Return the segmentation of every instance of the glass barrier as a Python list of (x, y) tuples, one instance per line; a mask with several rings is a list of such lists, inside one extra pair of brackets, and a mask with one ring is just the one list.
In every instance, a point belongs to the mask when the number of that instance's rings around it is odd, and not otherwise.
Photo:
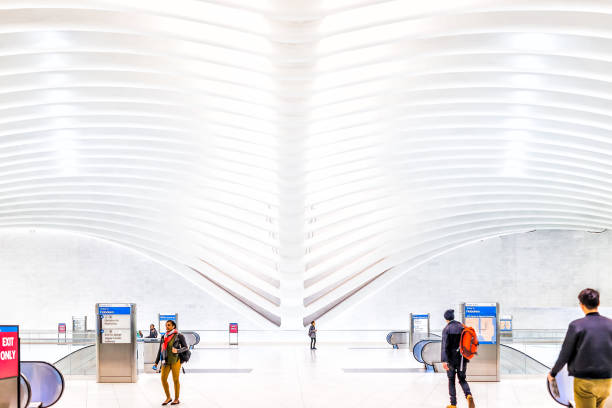
[(54, 365), (63, 375), (96, 375), (96, 352), (95, 345), (89, 345), (72, 352), (66, 356), (57, 361)]

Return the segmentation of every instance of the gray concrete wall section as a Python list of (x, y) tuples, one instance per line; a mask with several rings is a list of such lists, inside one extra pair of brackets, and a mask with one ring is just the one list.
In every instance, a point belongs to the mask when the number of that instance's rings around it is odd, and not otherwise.
[(3, 279), (3, 290), (8, 296), (0, 296), (0, 321), (19, 322), (23, 330), (34, 329), (44, 329), (57, 330), (57, 322), (66, 322), (70, 328), (72, 315), (88, 315), (88, 329), (95, 329), (94, 308), (96, 302), (133, 302), (137, 304), (139, 328), (148, 333), (149, 323), (157, 324), (158, 313), (181, 312), (181, 327), (192, 328), (227, 329), (227, 323), (238, 319), (244, 328), (258, 328), (246, 319), (240, 319), (240, 314), (217, 300), (176, 273), (146, 256), (112, 243), (83, 236), (40, 230), (35, 232), (19, 231), (0, 231), (0, 266)]
[[(609, 233), (593, 233), (573, 231), (538, 231), (530, 233), (495, 238), (453, 250), (405, 274), (388, 286), (375, 290), (361, 302), (342, 313), (328, 315), (320, 320), (321, 329), (392, 329), (409, 328), (409, 313), (431, 312), (431, 329), (442, 328), (442, 311), (461, 302), (500, 301), (502, 314), (513, 314), (515, 328), (526, 329), (543, 328), (564, 329), (569, 321), (580, 316), (576, 296), (580, 289), (589, 286), (601, 289), (605, 313), (612, 314), (612, 244)], [(144, 330), (150, 322), (155, 322), (159, 312), (180, 312), (182, 327), (227, 330), (227, 322), (240, 320), (241, 330), (259, 328), (230, 307), (148, 257), (114, 244), (86, 237), (40, 230), (35, 232), (0, 230), (0, 265), (5, 296), (0, 297), (0, 321), (22, 324), (22, 329), (56, 329), (58, 321), (70, 324), (71, 316), (87, 314), (92, 323), (95, 302), (134, 302), (138, 304), (138, 321)]]
[(601, 291), (604, 314), (612, 315), (612, 244), (609, 232), (593, 233), (578, 231), (553, 231), (539, 231), (495, 238), (471, 244), (449, 252), (410, 271), (389, 285), (372, 294), (350, 309), (321, 323), (340, 328), (352, 328), (358, 326), (371, 329), (383, 327), (401, 328), (409, 326), (409, 313), (431, 312), (431, 329), (440, 329), (444, 324), (442, 314), (446, 308), (457, 306), (462, 301), (475, 302), (500, 301), (502, 314), (512, 314), (514, 318), (514, 327), (518, 329), (564, 329), (570, 321), (581, 316), (577, 299), (578, 292), (585, 287), (594, 287)]

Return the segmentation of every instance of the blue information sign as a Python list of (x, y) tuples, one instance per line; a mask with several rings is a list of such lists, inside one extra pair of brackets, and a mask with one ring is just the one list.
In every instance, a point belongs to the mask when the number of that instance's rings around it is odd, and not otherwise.
[(102, 315), (130, 315), (132, 309), (128, 306), (122, 307), (104, 307), (100, 306), (99, 309), (99, 314)]
[(478, 335), (479, 344), (497, 344), (497, 308), (495, 304), (486, 304), (466, 303), (464, 308), (465, 324), (467, 326), (473, 327)]
[(159, 314), (159, 331), (161, 335), (164, 335), (166, 330), (166, 321), (171, 320), (178, 324), (177, 320), (177, 316), (179, 316), (175, 313), (173, 314)]
[(17, 326), (0, 326), (0, 333), (18, 333), (19, 331), (19, 327)]

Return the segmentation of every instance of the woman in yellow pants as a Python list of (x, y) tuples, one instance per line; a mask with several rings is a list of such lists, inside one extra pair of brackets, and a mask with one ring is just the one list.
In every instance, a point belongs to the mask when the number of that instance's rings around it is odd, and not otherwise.
[[(189, 350), (184, 336), (177, 330), (175, 321), (170, 320), (166, 322), (166, 332), (161, 340), (154, 368), (152, 369), (157, 370), (157, 365), (161, 360), (161, 380), (166, 395), (166, 399), (162, 404), (163, 406), (168, 404), (175, 405), (179, 404), (180, 386), (179, 378), (181, 367), (180, 353)], [(175, 398), (172, 400), (169, 388), (168, 378), (171, 371), (174, 385)]]

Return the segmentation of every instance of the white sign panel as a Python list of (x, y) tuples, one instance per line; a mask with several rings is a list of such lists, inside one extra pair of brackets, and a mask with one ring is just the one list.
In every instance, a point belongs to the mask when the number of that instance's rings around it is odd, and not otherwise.
[(428, 327), (429, 317), (426, 313), (425, 315), (413, 315), (413, 332), (415, 333), (424, 334), (428, 334)]
[(99, 311), (101, 319), (101, 331), (102, 343), (107, 344), (131, 343), (132, 330), (131, 323), (130, 306), (126, 307), (100, 307)]

